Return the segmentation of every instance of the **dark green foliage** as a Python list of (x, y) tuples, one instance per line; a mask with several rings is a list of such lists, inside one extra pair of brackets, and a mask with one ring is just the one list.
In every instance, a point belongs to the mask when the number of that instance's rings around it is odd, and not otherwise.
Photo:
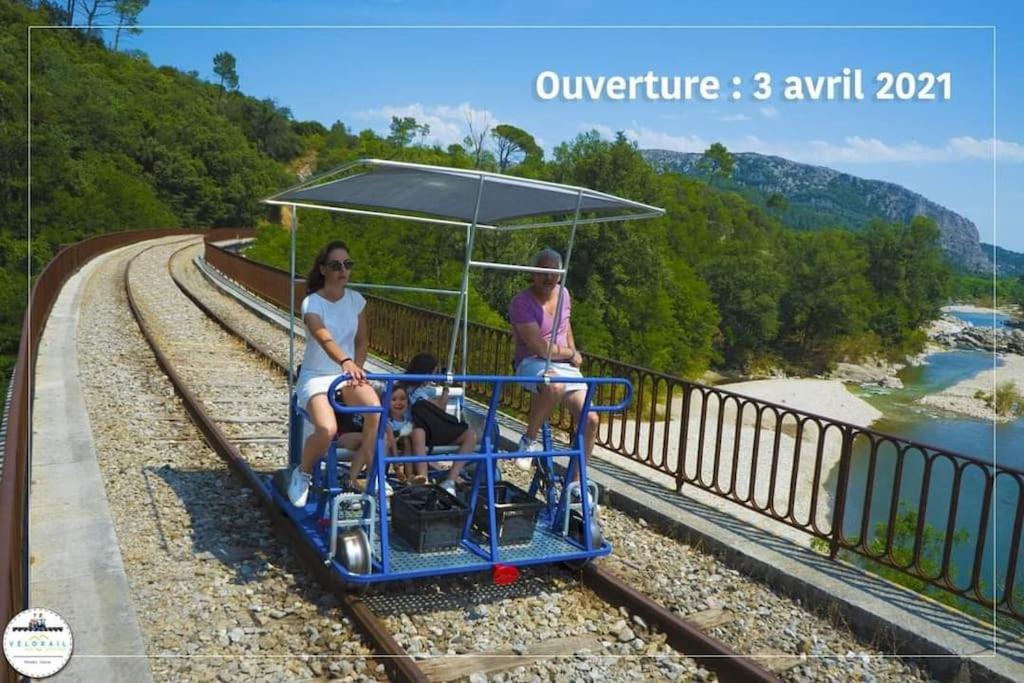
[(948, 292), (950, 269), (944, 261), (939, 244), (939, 230), (931, 219), (917, 216), (908, 225), (890, 224), (877, 220), (871, 222), (859, 237), (868, 250), (868, 275), (877, 298), (870, 326), (886, 345), (899, 344), (908, 331), (916, 328), (937, 317)]
[(866, 274), (868, 262), (866, 251), (855, 236), (845, 231), (829, 230), (811, 233), (796, 233), (790, 236), (788, 267), (791, 285), (780, 301), (786, 342), (794, 347), (795, 352), (819, 368), (832, 360), (831, 351), (837, 339), (863, 333), (867, 328), (872, 312), (874, 296)]
[(499, 124), (490, 132), (495, 141), (497, 162), (499, 170), (503, 172), (510, 167), (521, 163), (538, 164), (543, 158), (543, 151), (537, 144), (533, 136), (518, 127), (506, 124)]
[(702, 271), (711, 288), (721, 319), (722, 345), (726, 363), (741, 367), (754, 358), (771, 350), (769, 346), (778, 336), (780, 325), (779, 300), (789, 284), (779, 261), (779, 255), (765, 245), (756, 250), (738, 242), (730, 242), (704, 264)]
[(988, 307), (1010, 305), (1014, 304), (1024, 307), (1024, 276), (1002, 276), (995, 278), (964, 274), (960, 273), (951, 279), (949, 296), (954, 301)]
[[(923, 524), (922, 535), (918, 542), (919, 552), (918, 567), (912, 567), (919, 516), (906, 500), (901, 499), (892, 532), (891, 550), (893, 563), (912, 572), (935, 578), (940, 573), (946, 533), (929, 523)], [(904, 571), (872, 560), (862, 555), (843, 550), (839, 554), (839, 558), (880, 576), (889, 581), (930, 597), (938, 601), (987, 621), (991, 621), (992, 611), (970, 602)], [(879, 522), (874, 525), (874, 533), (867, 542), (866, 552), (876, 556), (885, 555), (889, 528), (887, 523)], [(970, 534), (967, 529), (960, 528), (953, 533), (952, 548), (957, 549), (970, 541)], [(822, 554), (827, 554), (829, 550), (828, 542), (823, 539), (813, 539), (811, 547)], [(950, 579), (956, 583), (958, 573), (955, 564), (950, 564)], [(1019, 622), (1015, 625), (1007, 618), (1005, 625), (1019, 631)]]
[(778, 192), (774, 192), (769, 195), (766, 200), (766, 207), (770, 210), (777, 212), (785, 212), (788, 207), (788, 203), (786, 200), (784, 195)]
[(698, 166), (702, 173), (708, 176), (723, 179), (727, 179), (732, 175), (735, 165), (735, 161), (733, 155), (729, 153), (726, 147), (721, 142), (715, 142), (704, 152)]
[(390, 127), (390, 134), (387, 141), (396, 147), (401, 148), (408, 146), (418, 137), (424, 137), (429, 135), (430, 128), (428, 124), (419, 124), (414, 117), (402, 117), (392, 116)]
[(220, 52), (214, 56), (213, 62), (214, 66), (214, 73), (220, 77), (220, 85), (228, 90), (234, 90), (238, 88), (239, 81), (236, 66), (236, 59), (230, 52)]
[[(8, 2), (0, 5), (0, 70), (5, 76), (0, 85), (0, 236), (0, 351), (5, 369), (17, 347), (27, 290), (26, 273), (31, 258), (33, 274), (41, 270), (60, 246), (97, 234), (137, 228), (252, 224), (265, 211), (257, 201), (290, 182), (289, 177), (268, 154), (284, 158), (300, 149), (287, 110), (224, 90), (171, 68), (154, 68), (143, 55), (118, 53), (106, 48), (101, 41), (78, 30), (32, 31), (32, 244), (28, 245), (26, 24), (54, 24), (52, 18)], [(129, 12), (145, 3), (122, 7)]]
[(254, 143), (258, 150), (278, 161), (287, 161), (299, 154), (302, 149), (300, 134), (291, 123), (292, 114), (289, 108), (280, 106), (272, 99), (257, 100), (234, 93), (221, 102), (220, 111), (240, 129), (248, 140)]

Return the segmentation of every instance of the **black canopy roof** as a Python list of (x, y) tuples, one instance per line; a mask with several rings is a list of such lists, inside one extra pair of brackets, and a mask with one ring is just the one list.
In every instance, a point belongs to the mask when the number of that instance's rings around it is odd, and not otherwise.
[[(362, 160), (296, 186), (265, 200), (277, 204), (310, 204), (315, 206), (399, 212), (448, 219), (469, 223), (473, 223), (478, 193), (482, 191), (477, 224), (498, 225), (530, 216), (572, 217), (579, 203), (581, 213), (599, 214), (604, 220), (637, 218), (663, 214), (661, 209), (588, 189), (477, 171), (374, 160)], [(364, 172), (333, 177), (358, 165), (368, 166)]]

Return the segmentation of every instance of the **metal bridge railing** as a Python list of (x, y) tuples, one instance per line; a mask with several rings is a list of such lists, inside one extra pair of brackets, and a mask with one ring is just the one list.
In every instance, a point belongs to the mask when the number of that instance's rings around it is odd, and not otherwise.
[[(602, 417), (597, 445), (674, 479), (676, 491), (691, 485), (806, 533), (834, 559), (844, 551), (900, 572), (923, 586), (928, 585), (1024, 622), (1022, 539), (1024, 520), (1024, 471), (832, 419), (599, 356), (586, 355), (582, 369), (586, 375), (624, 377), (634, 384), (634, 403), (628, 411)], [(401, 365), (421, 350), (443, 357), (453, 317), (382, 298), (368, 297), (367, 315), (373, 351)], [(207, 243), (206, 259), (228, 276), (280, 306), (287, 307), (288, 275)], [(514, 343), (508, 330), (473, 323), (469, 324), (470, 374), (510, 374)], [(529, 408), (529, 395), (518, 386), (506, 385), (499, 402), (502, 409), (523, 415)], [(566, 433), (573, 428), (568, 412), (556, 413), (551, 426)], [(488, 386), (467, 386), (467, 395), (485, 402), (490, 399)], [(598, 394), (594, 400), (610, 404), (616, 397)], [(303, 296), (304, 281), (297, 281), (297, 297)]]

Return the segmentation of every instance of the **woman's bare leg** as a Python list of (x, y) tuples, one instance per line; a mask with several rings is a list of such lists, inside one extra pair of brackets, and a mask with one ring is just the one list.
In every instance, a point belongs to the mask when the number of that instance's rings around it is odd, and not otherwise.
[[(362, 413), (363, 419), (362, 438), (358, 450), (352, 456), (350, 475), (353, 479), (361, 472), (364, 467), (372, 465), (374, 456), (374, 451), (380, 414), (373, 412)], [(345, 404), (352, 407), (361, 406), (380, 406), (379, 398), (373, 388), (368, 384), (343, 387), (342, 391)]]
[(330, 442), (337, 429), (337, 424), (334, 412), (329, 403), (326, 394), (317, 394), (310, 398), (307, 404), (306, 409), (313, 423), (314, 431), (304, 442), (300, 464), (300, 470), (311, 475), (316, 461), (324, 455), (330, 446)]

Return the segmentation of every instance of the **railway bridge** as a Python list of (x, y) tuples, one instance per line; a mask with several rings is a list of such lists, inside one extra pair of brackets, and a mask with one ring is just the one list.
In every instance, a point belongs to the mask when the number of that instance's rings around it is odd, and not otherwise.
[[(388, 586), (359, 598), (330, 583), (280, 526), (251, 484), (253, 475), (280, 467), (285, 459), (288, 274), (244, 259), (236, 247), (251, 230), (143, 231), (105, 235), (63, 249), (35, 282), (5, 410), (0, 491), (0, 620), (31, 606), (53, 609), (70, 622), (76, 653), (60, 677), (67, 680), (263, 679), (304, 678), (435, 680), (485, 679), (698, 680), (1024, 680), (1021, 550), (1024, 520), (1024, 472), (830, 418), (597, 357), (586, 358), (587, 374), (630, 378), (636, 390), (633, 409), (602, 419), (591, 477), (602, 487), (602, 518), (613, 555), (576, 573), (551, 567), (528, 572), (513, 586), (495, 586), (482, 574)], [(372, 298), (369, 310), (374, 368), (386, 371), (422, 350), (443, 346), (450, 318), (392, 301)], [(504, 329), (470, 326), (471, 372), (500, 375), (513, 349)], [(501, 440), (517, 442), (527, 396), (513, 389), (501, 396)], [(910, 538), (897, 533), (906, 505), (918, 514)], [(929, 598), (880, 577), (880, 571), (928, 592)], [(468, 398), (488, 402), (486, 386), (468, 386)], [(552, 427), (564, 435), (573, 425), (559, 414)], [(5, 661), (0, 681), (17, 680)]]

